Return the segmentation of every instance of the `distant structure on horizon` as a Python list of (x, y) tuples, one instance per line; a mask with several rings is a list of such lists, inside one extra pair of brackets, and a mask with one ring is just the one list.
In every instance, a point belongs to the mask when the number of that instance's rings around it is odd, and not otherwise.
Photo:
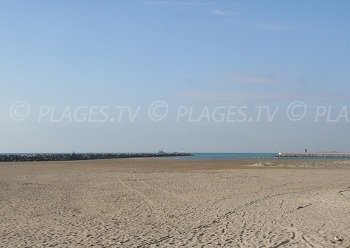
[(329, 158), (346, 159), (350, 159), (350, 153), (309, 153), (306, 151), (303, 153), (281, 153), (280, 151), (276, 157), (281, 158)]
[(157, 153), (73, 153), (45, 153), (23, 154), (0, 154), (0, 162), (15, 162), (38, 161), (62, 161), (85, 160), (108, 159), (129, 158), (138, 158), (161, 157), (168, 157), (189, 156), (193, 155), (189, 153), (182, 153), (174, 152), (168, 153), (161, 151)]

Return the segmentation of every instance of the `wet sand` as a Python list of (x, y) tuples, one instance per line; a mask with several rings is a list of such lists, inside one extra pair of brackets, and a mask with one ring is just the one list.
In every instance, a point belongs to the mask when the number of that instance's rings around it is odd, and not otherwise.
[(188, 247), (350, 247), (350, 161), (310, 161), (284, 160), (262, 161), (189, 161), (154, 159), (119, 159), (107, 160), (64, 162), (0, 163), (0, 247)]

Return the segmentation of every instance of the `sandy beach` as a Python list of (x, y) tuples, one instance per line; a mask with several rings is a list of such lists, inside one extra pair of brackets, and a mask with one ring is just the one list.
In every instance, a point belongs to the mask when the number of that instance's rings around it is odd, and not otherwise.
[(198, 247), (350, 247), (350, 161), (309, 161), (305, 160), (241, 161), (189, 161), (154, 159), (119, 159), (108, 160), (60, 162), (0, 163), (0, 247)]

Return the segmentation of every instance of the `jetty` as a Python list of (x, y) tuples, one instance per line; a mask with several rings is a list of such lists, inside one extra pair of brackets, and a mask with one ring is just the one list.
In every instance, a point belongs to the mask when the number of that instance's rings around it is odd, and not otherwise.
[(350, 153), (310, 153), (307, 152), (303, 153), (278, 153), (276, 157), (279, 158), (316, 158), (314, 159), (321, 158), (326, 158), (333, 159), (331, 158), (338, 159), (350, 159)]
[(9, 154), (11, 153), (4, 154), (0, 154), (0, 162), (22, 162), (45, 161), (64, 161), (85, 160), (110, 159), (131, 158), (146, 158), (169, 157), (188, 156), (192, 156), (192, 153), (176, 152), (169, 153), (163, 152), (159, 152), (157, 153), (43, 153), (23, 154), (19, 153)]

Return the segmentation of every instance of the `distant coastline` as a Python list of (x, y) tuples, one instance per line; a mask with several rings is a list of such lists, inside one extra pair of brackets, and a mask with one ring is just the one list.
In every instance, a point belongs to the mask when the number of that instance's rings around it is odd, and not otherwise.
[(287, 159), (294, 159), (298, 160), (303, 159), (350, 159), (350, 153), (272, 153), (196, 153), (174, 152), (161, 152), (154, 153), (6, 153), (0, 154), (0, 162), (28, 162), (51, 161), (65, 161), (88, 160), (111, 159), (134, 158), (155, 158), (189, 160), (199, 160), (203, 161), (218, 160), (264, 160)]

